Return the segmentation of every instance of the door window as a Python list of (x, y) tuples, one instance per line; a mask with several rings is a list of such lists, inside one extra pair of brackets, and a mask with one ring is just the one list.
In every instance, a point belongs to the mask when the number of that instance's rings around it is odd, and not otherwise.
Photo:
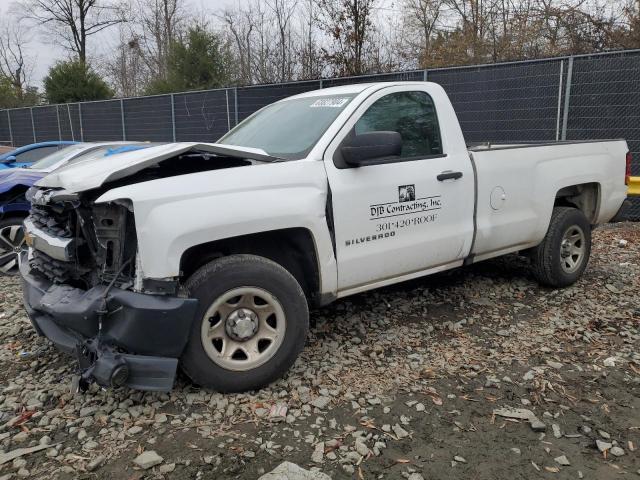
[(401, 157), (423, 157), (443, 154), (439, 128), (435, 107), (431, 98), (427, 93), (419, 91), (393, 93), (382, 97), (369, 107), (355, 125), (354, 130), (355, 135), (373, 131), (394, 131), (400, 133), (402, 140), (402, 146)]
[(37, 161), (54, 152), (58, 150), (58, 146), (47, 146), (43, 147), (38, 147), (21, 153), (15, 156), (18, 162), (33, 162)]

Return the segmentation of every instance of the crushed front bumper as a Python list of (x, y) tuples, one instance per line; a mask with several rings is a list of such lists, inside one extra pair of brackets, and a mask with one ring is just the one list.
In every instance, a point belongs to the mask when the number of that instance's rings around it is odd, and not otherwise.
[(99, 322), (102, 300), (106, 286), (101, 285), (87, 290), (82, 290), (66, 285), (58, 285), (31, 274), (25, 252), (22, 259), (20, 269), (22, 277), (24, 305), (36, 331), (47, 338), (62, 351), (76, 356), (85, 379), (106, 386), (125, 385), (135, 389), (153, 391), (168, 391), (172, 388), (179, 358), (186, 345), (197, 307), (197, 300), (193, 299), (137, 293), (116, 288), (110, 289), (107, 298), (107, 311), (103, 313), (102, 328), (99, 336)]

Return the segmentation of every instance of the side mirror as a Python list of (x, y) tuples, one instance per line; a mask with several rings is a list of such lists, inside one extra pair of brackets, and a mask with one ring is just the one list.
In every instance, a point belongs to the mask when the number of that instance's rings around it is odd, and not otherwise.
[(346, 163), (351, 166), (356, 167), (384, 163), (390, 157), (396, 157), (400, 156), (402, 148), (402, 139), (400, 133), (392, 131), (372, 131), (353, 136), (341, 147), (341, 153)]
[(17, 159), (14, 155), (10, 155), (12, 156), (9, 156), (3, 160), (2, 161), (3, 164), (8, 165), (16, 162), (17, 160)]

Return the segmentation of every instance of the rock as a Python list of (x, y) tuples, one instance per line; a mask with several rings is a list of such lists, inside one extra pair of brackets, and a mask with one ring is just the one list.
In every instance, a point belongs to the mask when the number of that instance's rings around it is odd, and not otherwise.
[(466, 463), (466, 459), (460, 456), (454, 456), (454, 460), (457, 462), (462, 463)]
[(538, 432), (542, 432), (546, 431), (546, 424), (534, 416), (535, 417), (533, 417), (529, 419), (530, 423), (530, 426), (532, 430)]
[(399, 425), (395, 424), (392, 428), (393, 431), (397, 438), (400, 439), (407, 437), (409, 433)]
[(158, 424), (166, 423), (168, 419), (166, 414), (160, 413), (162, 414), (156, 414), (154, 418), (154, 422)]
[(420, 474), (416, 472), (412, 473), (407, 477), (407, 480), (424, 480), (424, 477)]
[(27, 440), (29, 436), (28, 432), (24, 431), (22, 431), (18, 433), (11, 439), (16, 443), (21, 443)]
[(159, 456), (155, 451), (151, 450), (144, 452), (136, 457), (133, 462), (138, 466), (143, 469), (148, 469), (154, 466), (158, 465), (164, 461), (163, 457)]
[(331, 477), (321, 472), (306, 470), (299, 466), (293, 463), (285, 461), (278, 466), (273, 470), (259, 477), (258, 480), (331, 480)]
[(571, 464), (566, 456), (567, 455), (564, 455), (554, 458), (554, 461), (560, 465), (564, 466), (568, 466)]
[(526, 372), (523, 377), (523, 380), (528, 381), (532, 380), (533, 379), (535, 375), (535, 371), (531, 370), (530, 370)]
[(319, 409), (323, 409), (326, 408), (329, 404), (331, 400), (329, 397), (325, 396), (320, 396), (316, 398), (311, 402), (311, 405)]
[(562, 363), (549, 360), (547, 360), (546, 363), (549, 366), (555, 369), (561, 369), (563, 365)]
[(349, 463), (354, 464), (359, 463), (362, 458), (362, 456), (358, 453), (354, 451), (349, 451), (345, 456), (345, 461)]
[(161, 474), (163, 474), (170, 473), (174, 471), (176, 467), (176, 464), (174, 463), (169, 463), (171, 464), (167, 464), (161, 465), (158, 469)]
[(524, 420), (528, 420), (532, 429), (535, 431), (546, 431), (546, 425), (536, 417), (536, 416), (530, 409), (506, 407), (504, 408), (493, 409), (493, 414), (507, 418), (511, 418)]
[(355, 445), (355, 449), (359, 454), (363, 456), (363, 457), (368, 455), (370, 451), (366, 444), (365, 444), (361, 441), (356, 440)]
[(615, 367), (617, 358), (615, 357), (608, 357), (603, 361), (603, 365), (606, 367)]
[(562, 437), (562, 433), (559, 425), (557, 424), (552, 424), (552, 428), (553, 434), (555, 438), (560, 438)]
[(98, 456), (94, 458), (88, 463), (86, 467), (87, 471), (91, 472), (95, 470), (101, 466), (105, 461), (106, 457), (102, 455), (98, 455)]
[(600, 452), (604, 452), (612, 448), (613, 445), (611, 443), (603, 441), (599, 439), (596, 440), (596, 445), (598, 449)]
[(417, 403), (415, 406), (416, 411), (421, 412), (425, 411), (425, 405), (422, 403)]
[(131, 435), (134, 435), (141, 432), (144, 429), (140, 426), (133, 426), (127, 430), (127, 433)]
[(520, 449), (516, 447), (512, 447), (510, 450), (514, 453), (518, 455), (522, 454)]
[(586, 435), (590, 433), (591, 433), (592, 430), (591, 427), (587, 426), (588, 425), (584, 425), (580, 427), (580, 431), (584, 434)]
[(609, 439), (611, 438), (609, 433), (605, 431), (601, 430), (598, 430), (599, 435), (603, 438), (605, 439)]
[(324, 450), (325, 446), (324, 442), (321, 442), (317, 444), (316, 445), (313, 452), (311, 456), (311, 460), (315, 463), (322, 463), (324, 460)]
[(621, 447), (617, 446), (613, 446), (609, 451), (610, 454), (614, 456), (619, 457), (625, 455), (625, 452)]
[(605, 286), (606, 289), (615, 294), (619, 294), (624, 292), (614, 285), (609, 283), (605, 284)]

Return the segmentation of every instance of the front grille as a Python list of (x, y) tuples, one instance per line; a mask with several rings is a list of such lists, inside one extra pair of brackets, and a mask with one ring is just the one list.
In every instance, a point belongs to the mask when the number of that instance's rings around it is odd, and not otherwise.
[(30, 218), (34, 225), (38, 228), (53, 236), (64, 238), (71, 238), (73, 234), (70, 227), (70, 213), (68, 212), (58, 213), (50, 209), (46, 209), (41, 207), (33, 206), (30, 213)]
[[(70, 239), (74, 237), (75, 212), (68, 205), (57, 204), (53, 205), (32, 205), (29, 218), (34, 227), (54, 237), (61, 239)], [(29, 262), (32, 272), (42, 276), (55, 283), (69, 283), (79, 280), (88, 270), (80, 267), (77, 261), (64, 261), (53, 258), (46, 253), (34, 248)], [(75, 258), (77, 252), (73, 252)]]
[(37, 250), (33, 250), (33, 257), (28, 261), (32, 271), (40, 274), (49, 280), (58, 283), (67, 283), (76, 278), (77, 274), (74, 263), (56, 260)]

